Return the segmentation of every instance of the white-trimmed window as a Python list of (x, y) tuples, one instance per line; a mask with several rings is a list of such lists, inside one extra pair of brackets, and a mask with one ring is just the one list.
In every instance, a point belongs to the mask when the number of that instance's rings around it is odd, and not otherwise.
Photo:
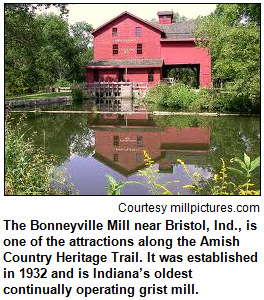
[(142, 27), (136, 27), (135, 32), (136, 37), (141, 37), (142, 33)]
[(112, 36), (114, 37), (118, 36), (118, 31), (117, 27), (113, 27), (112, 30)]

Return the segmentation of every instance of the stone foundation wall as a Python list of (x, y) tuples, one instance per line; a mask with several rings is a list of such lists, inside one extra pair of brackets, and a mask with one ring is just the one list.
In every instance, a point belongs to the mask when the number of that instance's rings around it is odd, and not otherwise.
[(36, 99), (28, 100), (9, 100), (5, 101), (5, 106), (6, 108), (15, 107), (21, 107), (30, 106), (30, 107), (34, 106), (38, 106), (57, 103), (61, 103), (70, 102), (72, 101), (72, 97), (70, 96), (62, 96), (64, 97), (45, 98)]

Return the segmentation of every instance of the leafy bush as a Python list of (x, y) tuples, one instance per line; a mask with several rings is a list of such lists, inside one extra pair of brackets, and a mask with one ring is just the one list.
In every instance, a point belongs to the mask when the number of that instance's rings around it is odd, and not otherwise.
[(170, 86), (171, 92), (170, 96), (167, 100), (166, 106), (175, 106), (181, 109), (188, 109), (189, 107), (198, 97), (197, 93), (193, 90), (192, 90), (188, 87), (182, 83), (175, 83)]
[(204, 89), (200, 89), (197, 95), (197, 97), (195, 101), (190, 104), (189, 109), (192, 111), (211, 111), (212, 109), (212, 102), (213, 98), (211, 94), (206, 90)]
[(160, 83), (160, 84), (153, 87), (149, 90), (146, 96), (148, 102), (153, 102), (161, 105), (165, 103), (167, 98), (170, 96), (170, 89), (168, 85), (164, 83)]
[(226, 91), (222, 91), (211, 89), (213, 90), (207, 89), (200, 89), (198, 94), (199, 96), (197, 101), (196, 101), (192, 107), (193, 110), (215, 112), (235, 112), (240, 111), (239, 106), (234, 105), (231, 93)]
[(73, 101), (81, 102), (85, 99), (86, 99), (87, 96), (84, 90), (82, 89), (84, 88), (78, 87), (74, 87), (70, 88), (72, 89), (72, 97)]
[(57, 88), (62, 87), (70, 87), (72, 84), (68, 81), (65, 79), (58, 79), (52, 86)]
[(197, 93), (182, 83), (175, 83), (171, 85), (166, 85), (168, 84), (161, 83), (150, 90), (147, 95), (147, 99), (148, 101), (157, 103), (158, 105), (162, 105), (170, 107), (175, 107), (181, 109), (188, 109), (189, 107), (198, 97)]
[[(205, 89), (200, 89), (198, 92), (181, 83), (177, 83), (170, 85), (162, 83), (148, 90), (147, 97), (148, 103), (154, 104), (158, 106), (165, 106), (169, 108), (184, 110), (201, 112), (205, 111), (212, 112), (242, 112), (249, 113), (247, 112), (258, 113), (260, 109), (258, 101), (253, 105), (249, 98), (245, 96), (243, 99), (242, 94), (238, 94), (228, 89), (225, 92)], [(153, 107), (156, 109), (160, 107)]]

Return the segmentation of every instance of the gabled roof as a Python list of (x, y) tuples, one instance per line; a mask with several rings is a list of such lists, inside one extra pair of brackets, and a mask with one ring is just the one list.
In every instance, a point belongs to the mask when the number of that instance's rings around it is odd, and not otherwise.
[(141, 22), (142, 22), (151, 27), (152, 27), (161, 32), (163, 32), (165, 31), (161, 28), (142, 19), (126, 11), (124, 12), (107, 22), (102, 25), (93, 31), (92, 30), (92, 34), (93, 34), (97, 31), (101, 29), (110, 23), (119, 18), (125, 15), (127, 15), (135, 19), (140, 21)]

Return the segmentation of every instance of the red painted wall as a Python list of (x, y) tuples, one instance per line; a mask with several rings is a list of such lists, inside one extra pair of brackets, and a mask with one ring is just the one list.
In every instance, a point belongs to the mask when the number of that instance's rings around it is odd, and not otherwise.
[(160, 69), (158, 68), (152, 68), (154, 73), (154, 81), (152, 82), (148, 82), (148, 76), (148, 69), (138, 69), (134, 68), (132, 69), (128, 69), (128, 81), (131, 82), (146, 82), (150, 85), (153, 85), (158, 83), (160, 79)]
[[(94, 38), (94, 60), (107, 59), (120, 59), (143, 58), (160, 58), (160, 32), (152, 27), (148, 26), (144, 23), (137, 20), (128, 15), (124, 15), (96, 32), (95, 31)], [(118, 55), (113, 55), (112, 50), (112, 44), (119, 44), (119, 51)], [(136, 27), (142, 27), (142, 32), (141, 37), (136, 37), (135, 30)], [(137, 44), (142, 44), (143, 50), (143, 54), (137, 54)], [(117, 26), (118, 30), (118, 34), (116, 37), (112, 37), (112, 28)]]
[[(147, 82), (149, 86), (157, 84), (161, 78), (161, 69), (159, 68), (152, 68), (153, 70), (153, 82), (148, 82), (148, 72), (148, 68), (133, 68), (129, 69), (128, 67), (127, 74), (127, 81), (130, 82)], [(104, 81), (117, 82), (119, 78), (119, 73), (118, 69), (98, 69), (99, 75), (99, 81)], [(87, 69), (87, 82), (90, 83), (94, 82), (94, 74), (93, 76), (94, 69)], [(126, 79), (126, 75), (124, 73), (124, 80)]]
[(101, 70), (100, 68), (99, 73), (99, 81), (103, 82), (104, 81), (110, 81), (108, 82), (114, 81), (118, 81), (119, 71), (116, 69), (105, 69)]
[(164, 60), (164, 65), (189, 64), (200, 64), (200, 85), (204, 87), (210, 87), (211, 81), (211, 57), (209, 53), (208, 55), (207, 49), (201, 48), (195, 48), (195, 42), (191, 41), (181, 42), (172, 41), (170, 42), (161, 42), (161, 56)]

